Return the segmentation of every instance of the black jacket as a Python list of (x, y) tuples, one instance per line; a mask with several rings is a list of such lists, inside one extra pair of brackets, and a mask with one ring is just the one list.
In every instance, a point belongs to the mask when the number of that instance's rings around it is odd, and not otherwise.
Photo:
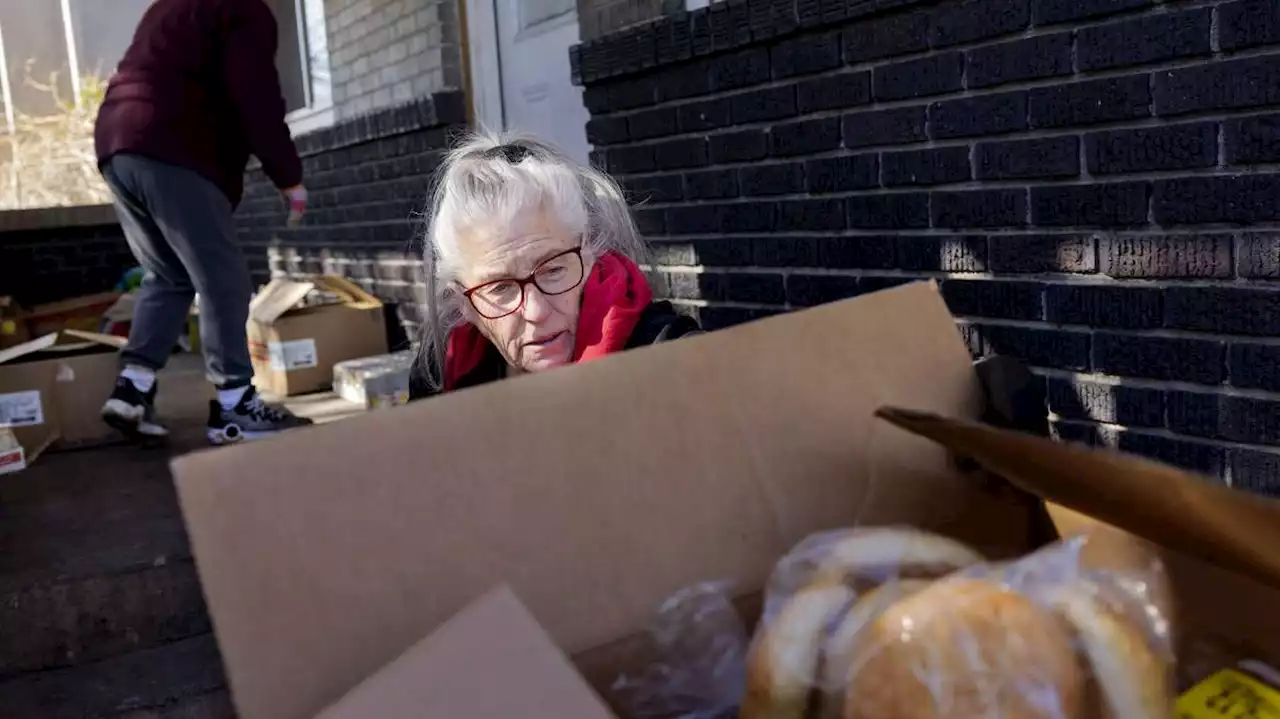
[[(653, 302), (642, 313), (625, 347), (631, 349), (692, 335), (702, 331), (695, 320), (677, 312), (669, 302)], [(506, 364), (501, 355), (495, 350), (486, 354), (481, 362), (473, 371), (462, 378), (457, 389), (476, 386), (505, 377)], [(410, 386), (410, 400), (422, 399), (433, 394), (426, 382), (421, 368), (416, 368), (411, 377)]]

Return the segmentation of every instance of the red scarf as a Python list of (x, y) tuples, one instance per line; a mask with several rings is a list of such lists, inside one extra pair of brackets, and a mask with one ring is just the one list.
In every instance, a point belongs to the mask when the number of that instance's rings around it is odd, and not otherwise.
[[(640, 316), (652, 300), (652, 292), (640, 268), (628, 258), (615, 252), (608, 252), (596, 261), (584, 283), (572, 362), (590, 361), (624, 349)], [(448, 338), (444, 371), (444, 391), (451, 390), (481, 363), (487, 352), (495, 349), (473, 324), (465, 323), (453, 329)]]

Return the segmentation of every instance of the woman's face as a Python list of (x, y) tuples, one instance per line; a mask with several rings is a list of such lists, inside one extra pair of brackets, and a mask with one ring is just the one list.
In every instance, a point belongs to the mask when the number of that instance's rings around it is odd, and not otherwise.
[[(501, 353), (511, 368), (521, 372), (536, 372), (567, 364), (572, 357), (583, 282), (560, 294), (548, 295), (531, 282), (524, 285), (524, 300), (512, 314), (493, 319), (483, 316), (499, 314), (506, 310), (497, 304), (519, 296), (519, 282), (538, 272), (539, 282), (553, 290), (555, 281), (573, 280), (578, 274), (577, 257), (563, 254), (580, 246), (579, 236), (567, 229), (550, 213), (541, 210), (527, 214), (513, 233), (500, 233), (478, 230), (460, 236), (461, 270), (458, 276), (463, 289), (478, 288), (464, 308), (470, 313), (469, 319)], [(583, 256), (582, 276), (589, 270), (593, 259)], [(477, 305), (486, 311), (477, 313)]]

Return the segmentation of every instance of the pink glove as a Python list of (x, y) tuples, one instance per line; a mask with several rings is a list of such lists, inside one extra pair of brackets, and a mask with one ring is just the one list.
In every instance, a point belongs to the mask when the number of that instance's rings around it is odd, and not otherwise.
[(306, 210), (308, 194), (304, 186), (299, 185), (283, 190), (289, 207), (289, 212), (287, 222), (288, 226), (295, 227), (299, 225)]

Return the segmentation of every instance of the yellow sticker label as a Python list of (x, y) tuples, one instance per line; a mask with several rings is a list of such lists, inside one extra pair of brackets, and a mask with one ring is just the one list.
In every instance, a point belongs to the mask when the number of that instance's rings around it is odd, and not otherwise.
[(17, 332), (17, 325), (15, 321), (11, 320), (0, 321), (0, 334), (7, 335), (15, 335)]
[(1224, 669), (1205, 679), (1180, 696), (1175, 705), (1175, 719), (1280, 719), (1280, 692), (1235, 669)]

